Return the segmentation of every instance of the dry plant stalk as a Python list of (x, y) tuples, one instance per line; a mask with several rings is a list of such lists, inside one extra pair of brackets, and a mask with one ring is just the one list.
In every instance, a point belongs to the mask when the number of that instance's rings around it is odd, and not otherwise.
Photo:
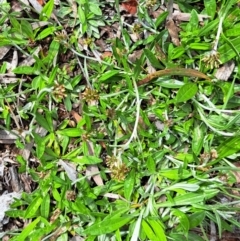
[(203, 73), (199, 71), (193, 69), (177, 68), (172, 68), (168, 69), (160, 70), (148, 75), (143, 79), (138, 82), (137, 85), (140, 86), (148, 83), (153, 80), (153, 79), (158, 77), (176, 75), (183, 76), (194, 77), (203, 79), (207, 80), (211, 80), (211, 78)]

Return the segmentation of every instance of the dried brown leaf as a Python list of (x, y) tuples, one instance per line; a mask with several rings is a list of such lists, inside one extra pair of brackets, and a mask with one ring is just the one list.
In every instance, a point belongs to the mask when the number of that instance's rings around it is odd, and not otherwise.
[(136, 0), (129, 0), (125, 2), (122, 2), (120, 6), (120, 10), (124, 10), (128, 13), (132, 15), (135, 15), (137, 13), (137, 9), (138, 3)]
[(8, 53), (11, 48), (11, 46), (3, 46), (5, 47), (0, 47), (0, 60), (3, 59), (4, 56)]
[(178, 27), (177, 27), (172, 19), (169, 19), (166, 24), (166, 28), (168, 29), (169, 34), (171, 37), (171, 39), (174, 45), (179, 46), (180, 46), (179, 33), (178, 35), (179, 31)]
[[(188, 22), (190, 20), (191, 14), (189, 13), (183, 13), (178, 11), (174, 11), (173, 16), (172, 14), (173, 20), (180, 21), (184, 21)], [(206, 19), (211, 17), (210, 16), (202, 14), (198, 14), (198, 19), (201, 23), (202, 22)]]
[(141, 50), (135, 50), (131, 55), (130, 53), (128, 57), (129, 61), (131, 61), (133, 63), (138, 59), (140, 59), (143, 52), (143, 49), (139, 49)]
[[(97, 165), (88, 165), (86, 169), (86, 175), (89, 181), (92, 177), (94, 181), (98, 186), (100, 186), (104, 185), (103, 181), (99, 173), (99, 169)], [(94, 152), (93, 143), (89, 141), (87, 141), (88, 151), (89, 151), (89, 155), (93, 156), (94, 154)]]
[(69, 179), (73, 182), (75, 182), (77, 180), (77, 176), (76, 165), (73, 163), (68, 163), (62, 160), (60, 160), (59, 159), (58, 164), (62, 166), (62, 167), (65, 171)]
[(112, 55), (112, 52), (108, 51), (106, 51), (101, 55), (101, 59), (103, 59), (107, 58), (112, 57), (113, 53)]
[(216, 71), (215, 76), (217, 79), (227, 81), (231, 75), (235, 67), (235, 65), (234, 61), (230, 60), (232, 61), (230, 61), (226, 63)]
[(70, 112), (70, 116), (71, 114), (77, 123), (83, 118), (78, 114), (78, 113), (73, 110)]
[(170, 68), (168, 69), (160, 70), (148, 75), (143, 79), (139, 81), (138, 81), (137, 85), (140, 86), (148, 83), (155, 78), (165, 76), (177, 75), (182, 76), (187, 76), (192, 77), (199, 78), (207, 80), (211, 80), (212, 79), (203, 73), (194, 69), (176, 68)]

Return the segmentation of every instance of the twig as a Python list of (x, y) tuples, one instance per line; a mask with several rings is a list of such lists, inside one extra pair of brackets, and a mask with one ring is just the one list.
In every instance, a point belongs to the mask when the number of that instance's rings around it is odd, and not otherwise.
[(217, 52), (218, 43), (220, 38), (220, 35), (222, 31), (222, 26), (224, 18), (224, 16), (221, 16), (219, 22), (218, 29), (214, 44), (212, 51), (213, 51)]
[(153, 79), (158, 77), (175, 75), (184, 76), (195, 77), (207, 80), (211, 80), (211, 78), (203, 73), (199, 71), (193, 69), (177, 68), (172, 68), (170, 69), (166, 69), (157, 71), (151, 74), (149, 74), (143, 79), (139, 81), (138, 81), (137, 85), (140, 86), (148, 83)]

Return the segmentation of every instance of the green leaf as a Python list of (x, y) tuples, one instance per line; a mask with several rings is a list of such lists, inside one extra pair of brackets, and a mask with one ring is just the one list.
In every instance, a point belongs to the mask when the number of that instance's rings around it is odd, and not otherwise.
[(51, 71), (50, 75), (48, 79), (48, 83), (51, 84), (53, 84), (55, 79), (56, 79), (56, 75), (59, 70), (58, 66), (55, 66), (55, 67), (51, 69)]
[(233, 6), (234, 5), (236, 4), (238, 0), (226, 0), (221, 6), (221, 8), (219, 12), (219, 16), (226, 16)]
[(223, 92), (224, 96), (223, 99), (224, 103), (227, 103), (230, 98), (234, 96), (234, 85), (233, 87), (232, 83), (226, 82), (221, 82), (220, 81), (219, 86)]
[(35, 198), (31, 203), (26, 210), (25, 216), (26, 220), (28, 218), (32, 218), (36, 216), (37, 214), (37, 210), (38, 212), (39, 207), (41, 204), (43, 200), (42, 198), (38, 196), (38, 197)]
[[(188, 240), (191, 241), (204, 241), (207, 239), (204, 239), (199, 235), (194, 232), (189, 232), (188, 236)], [(183, 240), (186, 238), (184, 237), (185, 238), (181, 239), (179, 240)]]
[(162, 81), (158, 81), (157, 84), (163, 87), (168, 88), (178, 89), (185, 84), (181, 81), (173, 79), (169, 79), (165, 80), (161, 78), (160, 80)]
[(29, 74), (27, 75), (35, 74), (36, 70), (34, 67), (28, 66), (18, 66), (20, 67), (16, 67), (13, 71), (13, 73), (18, 74)]
[(123, 29), (122, 32), (122, 37), (126, 47), (126, 49), (129, 49), (131, 44), (131, 39), (129, 35), (129, 32), (125, 29)]
[(100, 163), (102, 162), (102, 159), (99, 158), (94, 156), (84, 156), (80, 157), (72, 158), (71, 161), (84, 165), (84, 164), (88, 164), (90, 165)]
[(228, 138), (224, 139), (226, 140), (221, 143), (223, 144), (220, 144), (216, 150), (217, 150), (218, 158), (216, 159), (221, 160), (223, 158), (230, 156), (233, 154), (238, 153), (240, 150), (240, 137), (238, 136), (230, 138)]
[(27, 37), (32, 40), (34, 40), (34, 36), (31, 24), (27, 21), (25, 20), (21, 20), (21, 27), (22, 31), (25, 35)]
[(83, 231), (84, 234), (89, 235), (98, 235), (105, 234), (113, 232), (122, 227), (128, 223), (133, 219), (133, 216), (131, 215), (125, 215), (125, 216), (108, 219), (104, 219), (104, 220), (89, 227), (84, 230), (86, 231)]
[(40, 210), (41, 214), (41, 216), (47, 219), (49, 215), (50, 207), (50, 197), (48, 193), (43, 197), (43, 200), (41, 204)]
[(56, 58), (57, 54), (58, 56), (58, 50), (59, 52), (60, 45), (59, 41), (55, 40), (53, 40), (50, 45), (49, 49), (48, 54), (43, 60), (44, 65), (45, 64), (49, 64), (52, 65), (53, 59)]
[(57, 156), (60, 156), (61, 152), (61, 151), (58, 141), (55, 139), (53, 143), (53, 148), (54, 154), (55, 152)]
[[(186, 238), (184, 234), (180, 234), (179, 232), (175, 233), (174, 232), (173, 230), (169, 235), (170, 239), (170, 240), (179, 241), (187, 239)], [(188, 238), (187, 240), (189, 240)], [(191, 241), (193, 241), (192, 239)]]
[(53, 26), (49, 27), (45, 29), (42, 31), (37, 35), (36, 40), (41, 40), (45, 38), (50, 35), (53, 35), (56, 30), (57, 32), (57, 28)]
[(198, 33), (199, 38), (201, 36), (205, 36), (211, 33), (212, 33), (213, 30), (217, 29), (219, 23), (219, 19), (218, 18), (213, 21), (210, 21), (203, 27), (199, 30), (199, 35)]
[(54, 130), (53, 121), (52, 116), (52, 112), (47, 110), (46, 112), (45, 110), (45, 115), (47, 123), (49, 127), (49, 129), (50, 131), (48, 132), (53, 132)]
[(161, 240), (162, 241), (167, 241), (167, 238), (165, 233), (163, 224), (157, 219), (147, 218), (146, 221), (148, 222), (155, 234), (159, 239), (159, 241)]
[(165, 239), (159, 239), (162, 237), (157, 237), (152, 229), (148, 223), (143, 219), (142, 222), (142, 227), (144, 231), (148, 238), (149, 239), (152, 241), (161, 241)]
[(41, 159), (42, 155), (43, 156), (46, 146), (46, 141), (44, 140), (43, 142), (43, 137), (42, 137), (36, 133), (33, 133), (34, 138), (36, 145), (36, 152), (37, 158)]
[(73, 150), (68, 152), (66, 155), (62, 156), (62, 159), (71, 159), (75, 157), (80, 154), (81, 150), (81, 148), (75, 148), (77, 149), (73, 149)]
[(234, 28), (230, 29), (227, 29), (225, 32), (226, 37), (235, 37), (239, 36), (240, 28), (240, 26), (236, 26), (235, 24)]
[(86, 21), (80, 25), (80, 32), (83, 34), (87, 32), (88, 28), (89, 27), (87, 22)]
[[(41, 216), (41, 221), (40, 225), (37, 225), (37, 228), (33, 229), (33, 230), (30, 234), (30, 239), (33, 240), (43, 240), (42, 237), (46, 236), (46, 235), (51, 233), (58, 228), (59, 228), (60, 224), (60, 222), (58, 220), (50, 224), (47, 220), (42, 217)], [(26, 240), (28, 240), (27, 238)]]
[(216, 8), (216, 0), (204, 0), (204, 4), (207, 15), (211, 16), (211, 17), (213, 20), (216, 13), (217, 13)]
[(172, 214), (178, 217), (179, 221), (179, 223), (181, 226), (185, 235), (187, 235), (189, 231), (190, 225), (189, 220), (186, 214), (181, 211), (177, 209), (174, 209), (172, 212)]
[(26, 171), (27, 166), (27, 162), (24, 158), (23, 156), (17, 155), (16, 159), (20, 165), (20, 167), (18, 167), (19, 174), (20, 173), (22, 173)]
[(18, 20), (14, 17), (9, 16), (10, 21), (12, 26), (16, 31), (20, 31), (21, 29), (21, 24), (17, 21)]
[(178, 233), (171, 232), (169, 236), (170, 236), (169, 240), (180, 241), (184, 240), (193, 241), (206, 241), (206, 239), (204, 239), (200, 236), (199, 236), (196, 234), (192, 232), (189, 232), (187, 237), (186, 239), (186, 235), (180, 234), (178, 230)]
[(176, 59), (180, 57), (184, 54), (185, 50), (182, 46), (177, 46), (179, 47), (173, 47), (169, 52), (169, 58), (172, 60)]
[(168, 201), (160, 203), (157, 203), (156, 206), (157, 208), (164, 207), (169, 207), (180, 206), (191, 205), (203, 202), (205, 198), (204, 199), (204, 194), (201, 192), (197, 193), (188, 193), (181, 195), (178, 196), (173, 199), (173, 201)]
[(190, 226), (191, 229), (196, 227), (202, 223), (205, 217), (205, 211), (198, 211), (194, 213), (189, 216), (189, 220)]
[(146, 166), (148, 169), (150, 173), (154, 174), (156, 171), (156, 163), (155, 159), (151, 156), (150, 155), (147, 159)]
[(81, 5), (79, 6), (78, 7), (78, 15), (80, 22), (82, 25), (85, 24), (86, 20), (85, 12), (83, 10)]
[(100, 76), (99, 81), (104, 81), (118, 74), (119, 72), (119, 70), (110, 70), (101, 75), (101, 78)]
[(69, 137), (65, 136), (61, 136), (61, 144), (60, 142), (62, 149), (62, 155), (64, 155), (67, 151), (68, 153), (68, 147), (70, 139)]
[(134, 226), (134, 230), (131, 236), (132, 236), (130, 241), (137, 241), (139, 240), (139, 236), (141, 228), (141, 224), (144, 211), (144, 209), (142, 209), (140, 214)]
[(185, 179), (191, 176), (192, 175), (190, 171), (183, 169), (181, 172), (178, 168), (176, 169), (169, 169), (161, 170), (159, 171), (159, 175), (167, 178), (173, 180)]
[(163, 67), (160, 63), (160, 62), (155, 56), (152, 51), (146, 48), (144, 49), (144, 53), (150, 62), (153, 67), (157, 69), (163, 69)]
[(2, 35), (0, 35), (0, 47), (2, 46), (11, 45), (9, 46), (16, 45), (25, 45), (25, 47), (28, 43), (28, 41), (22, 38), (20, 39), (21, 38), (11, 37), (6, 37)]
[(123, 241), (121, 237), (122, 236), (119, 229), (117, 231), (116, 229), (115, 235), (116, 241)]
[[(218, 51), (220, 55), (220, 60), (222, 63), (226, 63), (228, 61), (232, 59), (237, 55), (236, 51), (239, 52), (240, 52), (240, 37), (237, 37), (231, 40), (231, 45), (227, 42), (218, 48)], [(234, 46), (234, 49), (231, 47)]]
[(25, 210), (7, 210), (5, 213), (5, 215), (9, 216), (7, 217), (18, 218), (24, 218), (25, 214)]
[(226, 129), (228, 129), (232, 127), (232, 125), (236, 124), (237, 126), (238, 124), (236, 123), (239, 123), (240, 116), (240, 112), (238, 115), (232, 117), (228, 123), (227, 122)]
[(27, 240), (28, 237), (31, 237), (30, 234), (32, 231), (40, 221), (41, 219), (41, 217), (36, 218), (33, 222), (32, 222), (25, 227), (24, 228), (22, 232), (17, 236), (17, 241), (23, 241)]
[(198, 156), (201, 152), (203, 146), (204, 138), (205, 138), (207, 129), (205, 124), (203, 123), (198, 122), (200, 121), (195, 120), (193, 132), (192, 137), (192, 149), (195, 155)]
[(45, 21), (47, 21), (50, 17), (52, 13), (54, 6), (54, 0), (49, 0), (44, 6), (41, 12), (40, 16), (40, 20)]
[[(53, 152), (55, 151), (51, 148), (47, 147), (46, 146), (45, 151), (44, 153), (48, 155), (48, 158), (51, 158), (52, 161), (57, 160), (55, 159), (59, 158), (59, 154), (58, 156), (56, 152)], [(49, 163), (48, 164), (50, 167), (47, 169), (51, 168), (51, 165), (52, 164), (54, 163)], [(47, 168), (47, 165), (45, 165), (45, 168)]]
[(197, 93), (198, 89), (197, 84), (195, 83), (187, 83), (181, 87), (178, 92), (176, 96), (176, 102), (184, 102), (190, 99)]
[(216, 196), (220, 191), (221, 190), (217, 189), (211, 188), (213, 189), (204, 189), (204, 195), (203, 193), (204, 197), (204, 200), (208, 200)]
[(42, 82), (42, 77), (41, 76), (37, 76), (34, 78), (33, 79), (31, 84), (33, 89), (35, 89), (35, 90), (39, 88), (39, 89), (43, 89), (46, 85), (46, 84), (43, 80)]
[(60, 135), (64, 135), (63, 136), (65, 135), (69, 137), (81, 137), (82, 131), (81, 129), (77, 128), (69, 128), (62, 130), (58, 130), (56, 133)]
[(158, 18), (156, 19), (155, 24), (156, 29), (165, 21), (169, 13), (167, 12), (162, 12), (164, 13), (160, 14)]
[(214, 215), (215, 215), (217, 227), (218, 227), (218, 231), (220, 238), (223, 230), (222, 227), (222, 219), (219, 214), (216, 210), (213, 210)]
[(191, 16), (188, 24), (187, 25), (186, 30), (190, 32), (191, 31), (193, 31), (199, 28), (199, 24), (198, 13), (197, 14), (196, 10), (193, 9), (191, 12)]
[(53, 126), (48, 123), (47, 121), (41, 114), (37, 113), (36, 114), (36, 119), (37, 123), (41, 126), (46, 130), (49, 132), (52, 132), (53, 130)]
[(84, 204), (82, 199), (78, 197), (72, 205), (73, 205), (74, 210), (81, 214), (90, 215), (91, 212), (90, 211)]
[(212, 44), (210, 43), (190, 43), (189, 46), (190, 49), (199, 50), (211, 50), (212, 46)]
[(173, 190), (177, 192), (182, 193), (182, 190), (184, 190), (192, 192), (197, 191), (200, 187), (199, 185), (195, 184), (188, 183), (182, 182), (182, 183), (180, 182), (175, 184), (174, 184), (163, 189), (165, 191), (169, 190)]
[(89, 2), (89, 8), (90, 12), (95, 14), (96, 15), (101, 16), (102, 15), (102, 11), (101, 10), (96, 2), (95, 3), (93, 2)]
[(136, 178), (135, 174), (135, 170), (133, 169), (132, 168), (131, 172), (130, 172), (125, 180), (124, 185), (124, 194), (125, 198), (129, 201), (131, 200), (131, 196), (133, 192), (134, 187)]
[(194, 161), (194, 157), (193, 154), (189, 153), (184, 153), (180, 152), (178, 153), (173, 157), (184, 162), (188, 163), (192, 163)]
[(57, 189), (56, 188), (52, 188), (52, 194), (54, 198), (57, 202), (61, 202), (61, 197)]

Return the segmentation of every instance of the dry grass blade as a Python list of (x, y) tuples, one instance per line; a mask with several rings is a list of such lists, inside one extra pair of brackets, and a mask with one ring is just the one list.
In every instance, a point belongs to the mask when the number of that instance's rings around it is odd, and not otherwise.
[(169, 19), (166, 24), (166, 28), (168, 29), (169, 34), (171, 37), (171, 39), (174, 44), (174, 45), (179, 46), (180, 46), (179, 31), (178, 27), (177, 27), (172, 19)]
[(155, 73), (147, 75), (144, 79), (140, 80), (137, 84), (139, 86), (146, 84), (153, 80), (155, 78), (165, 76), (173, 76), (171, 75), (184, 76), (193, 77), (207, 80), (211, 80), (211, 78), (203, 73), (199, 71), (193, 69), (177, 68), (170, 68), (172, 69), (167, 69), (156, 71)]

